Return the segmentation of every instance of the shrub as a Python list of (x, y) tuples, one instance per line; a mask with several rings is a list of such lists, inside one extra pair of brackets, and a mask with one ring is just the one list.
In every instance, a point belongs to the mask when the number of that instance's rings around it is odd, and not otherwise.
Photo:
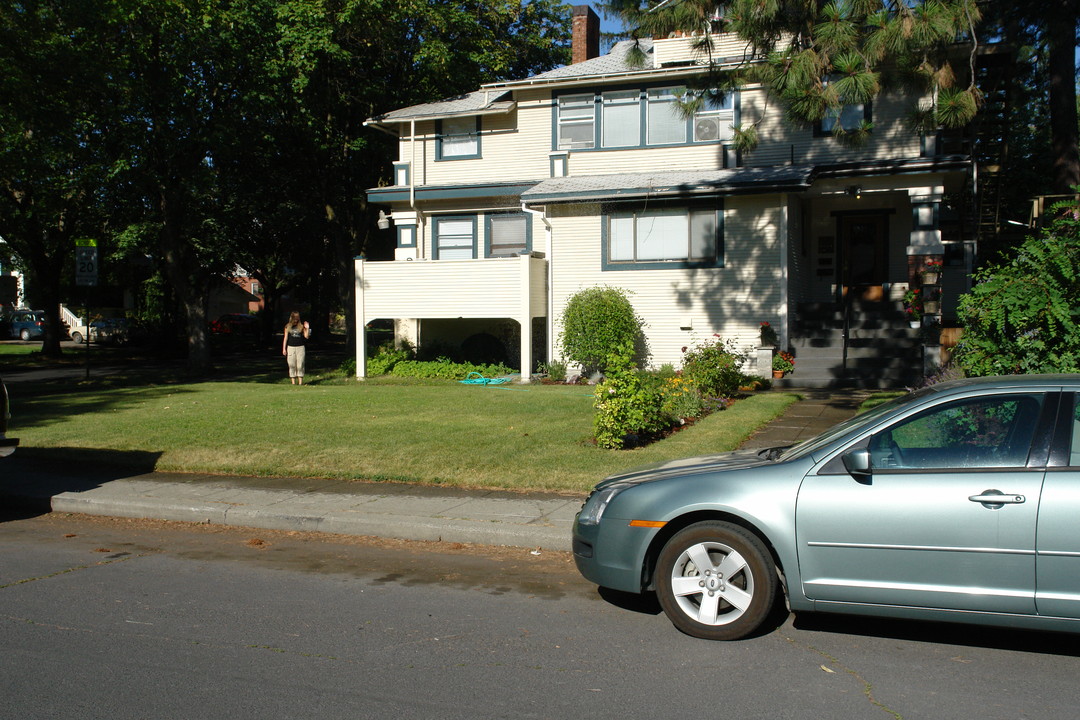
[(669, 424), (663, 410), (663, 396), (660, 379), (637, 371), (633, 361), (634, 347), (630, 341), (623, 341), (606, 359), (607, 374), (605, 380), (596, 386), (594, 393), (594, 405), (596, 412), (594, 419), (594, 433), (598, 447), (616, 449), (625, 447), (628, 440), (635, 436), (652, 434), (666, 428)]
[(405, 360), (396, 363), (390, 373), (396, 377), (402, 377), (432, 379), (462, 380), (471, 372), (476, 372), (488, 378), (512, 373), (512, 369), (504, 365), (476, 365), (468, 363), (455, 363), (445, 357), (434, 361), (421, 361)]
[(1059, 372), (1080, 372), (1080, 220), (1070, 214), (1057, 219), (1037, 236), (1030, 237), (1015, 252), (1014, 257), (986, 267), (974, 274), (976, 283), (971, 292), (960, 297), (958, 313), (964, 332), (952, 358), (967, 375), (1019, 374)]
[(624, 345), (629, 344), (633, 360), (643, 364), (649, 354), (643, 330), (644, 323), (634, 310), (625, 291), (610, 287), (594, 287), (582, 290), (571, 296), (561, 315), (562, 329), (559, 339), (566, 358), (581, 365), (585, 375), (609, 370), (605, 365), (608, 358), (616, 355)]
[(567, 374), (566, 363), (559, 361), (551, 361), (543, 366), (542, 370), (546, 373), (549, 379), (556, 382), (566, 382)]
[(397, 364), (412, 358), (412, 352), (408, 349), (396, 349), (393, 344), (385, 344), (378, 347), (373, 354), (367, 361), (367, 374), (371, 376), (389, 374)]
[(737, 350), (733, 342), (719, 339), (719, 335), (714, 335), (714, 340), (700, 344), (690, 349), (683, 348), (683, 376), (695, 384), (699, 389), (703, 397), (732, 397), (738, 394), (739, 388), (743, 381), (742, 367), (746, 360), (746, 355)]
[(703, 413), (704, 405), (700, 390), (694, 382), (685, 377), (674, 376), (663, 379), (661, 387), (662, 397), (662, 412), (673, 424), (686, 419), (699, 417)]

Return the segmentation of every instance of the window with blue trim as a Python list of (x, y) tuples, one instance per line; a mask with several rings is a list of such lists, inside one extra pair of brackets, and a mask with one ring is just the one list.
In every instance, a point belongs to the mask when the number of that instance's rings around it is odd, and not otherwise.
[(625, 88), (598, 93), (565, 95), (556, 98), (554, 144), (556, 150), (591, 149), (614, 149), (728, 141), (734, 136), (733, 126), (737, 124), (737, 92), (727, 93), (721, 98), (706, 97), (697, 111), (688, 117), (679, 104), (695, 97), (682, 87), (661, 87), (657, 88)]
[[(841, 132), (849, 132), (860, 130), (864, 123), (870, 123), (872, 119), (872, 107), (870, 102), (865, 103), (847, 103), (835, 108), (828, 108), (825, 115), (817, 124), (814, 129), (815, 136), (826, 136)], [(825, 78), (825, 86), (836, 81), (832, 78)]]
[(433, 221), (434, 258), (438, 260), (467, 259), (473, 259), (477, 256), (475, 252), (476, 242), (476, 216), (471, 216), (457, 217), (437, 217)]
[(485, 255), (489, 257), (498, 257), (513, 256), (531, 250), (531, 217), (522, 213), (487, 214), (485, 228), (486, 232)]
[(604, 265), (606, 270), (721, 265), (723, 260), (721, 211), (715, 208), (662, 207), (636, 210), (616, 210), (605, 215)]
[(480, 132), (480, 117), (471, 117), (447, 118), (437, 122), (437, 133), (436, 160), (444, 160), (475, 159), (481, 157)]

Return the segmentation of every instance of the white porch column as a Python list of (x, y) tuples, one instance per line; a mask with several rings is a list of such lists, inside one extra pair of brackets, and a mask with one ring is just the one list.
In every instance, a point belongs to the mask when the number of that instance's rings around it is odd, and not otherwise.
[(356, 378), (361, 379), (366, 378), (366, 319), (364, 289), (364, 269), (365, 261), (361, 255), (354, 259), (355, 271), (355, 285), (354, 289), (355, 301), (356, 369)]
[(532, 353), (531, 269), (532, 257), (531, 253), (524, 253), (519, 256), (520, 265), (519, 302), (518, 320), (520, 327), (520, 348), (521, 382), (525, 383), (531, 381)]

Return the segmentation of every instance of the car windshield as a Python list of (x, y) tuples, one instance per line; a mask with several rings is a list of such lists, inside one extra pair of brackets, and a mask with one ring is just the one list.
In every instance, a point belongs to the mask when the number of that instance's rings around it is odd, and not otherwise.
[(854, 416), (832, 427), (821, 434), (785, 449), (775, 456), (775, 460), (789, 460), (809, 454), (831, 443), (835, 440), (874, 422), (880, 417), (892, 411), (898, 407), (920, 399), (933, 391), (932, 387), (928, 387), (906, 394), (883, 403), (863, 413)]

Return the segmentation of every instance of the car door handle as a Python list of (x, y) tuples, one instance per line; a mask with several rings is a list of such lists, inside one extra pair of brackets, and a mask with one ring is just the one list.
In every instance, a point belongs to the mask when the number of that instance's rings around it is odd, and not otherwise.
[(1018, 504), (1026, 502), (1026, 496), (1017, 494), (1007, 494), (994, 490), (988, 490), (978, 495), (968, 496), (970, 501), (979, 503), (1000, 505), (1005, 504)]

